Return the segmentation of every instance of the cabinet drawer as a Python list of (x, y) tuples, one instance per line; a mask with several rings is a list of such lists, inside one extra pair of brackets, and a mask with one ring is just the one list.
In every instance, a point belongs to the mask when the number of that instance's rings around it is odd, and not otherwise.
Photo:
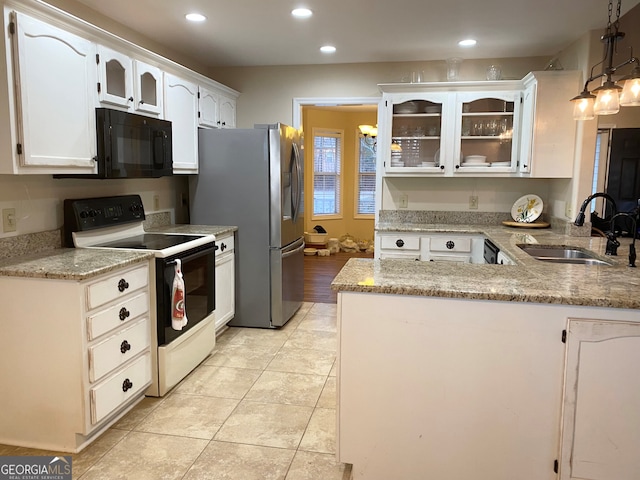
[(120, 297), (127, 295), (136, 290), (148, 285), (149, 267), (147, 263), (137, 269), (115, 274), (107, 278), (88, 285), (86, 289), (87, 299), (87, 310), (90, 310)]
[(145, 314), (149, 309), (149, 296), (147, 292), (130, 298), (111, 307), (88, 316), (87, 323), (88, 340), (92, 340), (116, 328), (127, 324), (141, 315)]
[(145, 317), (132, 326), (122, 330), (100, 343), (89, 348), (89, 378), (91, 382), (96, 381), (109, 372), (128, 361), (135, 356), (149, 347), (150, 343), (150, 327), (148, 317)]
[(96, 424), (116, 410), (130, 399), (138, 394), (150, 384), (151, 376), (151, 357), (150, 353), (146, 353), (126, 367), (99, 384), (90, 389), (90, 401), (91, 423)]
[(420, 250), (420, 237), (396, 235), (393, 236), (381, 236), (381, 249), (407, 250)]
[(471, 255), (432, 255), (429, 257), (429, 261), (436, 262), (444, 262), (465, 263), (471, 263)]
[(215, 243), (218, 248), (216, 249), (215, 254), (216, 257), (223, 254), (234, 251), (234, 236), (232, 235), (218, 239), (216, 239)]
[(384, 251), (380, 253), (380, 260), (389, 259), (402, 259), (415, 260), (419, 260), (420, 258), (419, 252), (406, 252), (398, 251), (384, 252)]
[(430, 252), (462, 252), (471, 253), (471, 238), (459, 237), (431, 237), (430, 242)]

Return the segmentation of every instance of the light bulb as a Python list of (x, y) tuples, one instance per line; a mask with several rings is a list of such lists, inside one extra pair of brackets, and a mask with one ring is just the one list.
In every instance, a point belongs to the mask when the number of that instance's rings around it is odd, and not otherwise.
[(620, 97), (620, 106), (640, 106), (640, 78), (631, 78), (626, 80)]
[(574, 101), (573, 119), (577, 120), (591, 120), (595, 118), (594, 109), (594, 98), (581, 98)]
[(620, 108), (619, 101), (619, 93), (621, 88), (611, 82), (606, 82), (603, 86), (596, 89), (597, 95), (594, 106), (594, 113), (597, 115), (609, 115), (618, 113)]

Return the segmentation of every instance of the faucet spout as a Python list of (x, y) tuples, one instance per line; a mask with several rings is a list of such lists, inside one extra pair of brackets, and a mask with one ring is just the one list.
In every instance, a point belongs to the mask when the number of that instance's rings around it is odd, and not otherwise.
[(581, 206), (578, 214), (573, 224), (577, 226), (584, 226), (586, 208), (593, 199), (600, 197), (604, 198), (610, 202), (613, 207), (614, 213), (617, 213), (617, 206), (615, 200), (611, 196), (604, 192), (597, 192), (587, 197), (584, 201)]
[[(617, 248), (621, 243), (616, 239), (615, 234), (614, 220), (621, 215), (629, 218), (633, 221), (633, 238), (631, 243), (629, 246), (629, 261), (628, 266), (633, 268), (637, 267), (635, 266), (636, 256), (635, 241), (637, 234), (637, 222), (639, 214), (639, 209), (637, 208), (632, 212), (619, 212), (612, 216), (611, 221), (611, 231), (607, 233), (607, 239), (608, 237), (605, 255), (617, 255)], [(614, 253), (609, 253), (611, 247), (613, 252)]]

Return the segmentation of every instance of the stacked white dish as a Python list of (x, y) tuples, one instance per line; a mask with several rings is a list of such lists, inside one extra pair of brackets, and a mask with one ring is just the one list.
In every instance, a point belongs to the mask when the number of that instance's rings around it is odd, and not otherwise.
[(511, 162), (507, 161), (502, 161), (504, 162), (491, 162), (491, 166), (494, 167), (507, 167), (511, 166)]
[(463, 166), (474, 166), (472, 167), (488, 166), (491, 164), (486, 161), (487, 157), (483, 155), (468, 155), (470, 156), (465, 156), (461, 164)]
[(436, 167), (436, 162), (434, 161), (422, 161), (421, 164), (422, 167)]
[(409, 101), (394, 106), (394, 113), (399, 114), (408, 114), (415, 113), (418, 111), (418, 107), (417, 103), (410, 101)]
[(391, 159), (391, 167), (404, 167), (405, 165), (404, 161)]

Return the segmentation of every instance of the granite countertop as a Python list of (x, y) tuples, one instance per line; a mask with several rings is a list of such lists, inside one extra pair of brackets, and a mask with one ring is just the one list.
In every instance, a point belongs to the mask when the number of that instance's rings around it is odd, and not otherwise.
[[(154, 253), (142, 251), (111, 250), (72, 248), (55, 248), (36, 253), (0, 259), (0, 277), (23, 277), (74, 280), (83, 280), (116, 270), (131, 264), (154, 258)], [(234, 226), (178, 225), (166, 225), (147, 229), (151, 232), (201, 234), (211, 234), (219, 236), (231, 233), (238, 229)]]
[(122, 251), (74, 248), (61, 248), (30, 255), (26, 255), (0, 260), (0, 276), (74, 280), (78, 281), (101, 275), (154, 257), (153, 253), (141, 251)]
[(201, 225), (179, 224), (170, 225), (160, 226), (148, 229), (149, 232), (172, 233), (201, 234), (211, 234), (215, 236), (220, 236), (234, 232), (238, 230), (238, 226), (221, 226)]
[[(502, 226), (388, 223), (380, 223), (375, 230), (379, 232), (392, 231), (429, 234), (451, 232), (486, 235), (504, 253), (515, 261), (517, 265), (490, 265), (437, 262), (420, 262), (409, 260), (394, 260), (350, 259), (332, 283), (332, 290), (474, 299), (639, 309), (640, 305), (640, 269), (627, 267), (629, 238), (622, 238), (617, 257), (604, 256), (606, 239), (598, 237), (577, 237), (558, 234), (546, 229), (511, 228)], [(593, 266), (566, 264), (552, 264), (535, 260), (516, 245), (524, 243), (547, 245), (570, 245), (590, 250), (608, 261), (614, 262), (614, 266)]]

